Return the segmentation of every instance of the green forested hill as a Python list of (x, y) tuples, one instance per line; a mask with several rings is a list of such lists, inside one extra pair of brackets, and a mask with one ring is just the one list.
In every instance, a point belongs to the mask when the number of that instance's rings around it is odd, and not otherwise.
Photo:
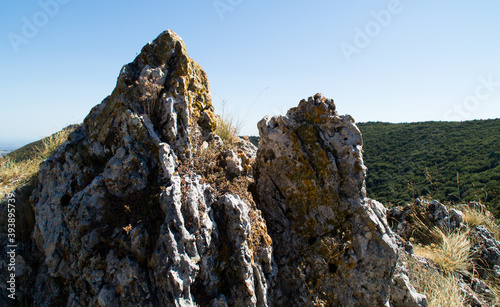
[(460, 122), (427, 122), (394, 124), (377, 122), (359, 123), (358, 126), (363, 134), (365, 163), (368, 168), (367, 181), (368, 196), (384, 203), (400, 204), (409, 201), (415, 196), (429, 196), (445, 202), (456, 203), (475, 200), (485, 203), (496, 216), (500, 218), (500, 119), (493, 120), (480, 120)]

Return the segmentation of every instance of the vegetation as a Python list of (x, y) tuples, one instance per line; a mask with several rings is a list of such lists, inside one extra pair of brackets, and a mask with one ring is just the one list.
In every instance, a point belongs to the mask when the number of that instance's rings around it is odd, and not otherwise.
[(428, 300), (429, 306), (430, 307), (464, 306), (465, 300), (465, 296), (460, 290), (458, 280), (454, 274), (443, 274), (431, 268), (431, 269), (426, 268), (422, 265), (413, 259), (409, 257), (408, 262), (410, 274), (410, 280), (418, 292), (426, 295)]
[[(368, 196), (383, 202), (396, 204), (409, 202), (417, 196), (423, 196), (444, 200), (449, 203), (459, 203), (477, 200), (488, 205), (498, 219), (500, 212), (500, 144), (498, 135), (500, 119), (456, 123), (430, 122), (405, 124), (367, 123), (359, 124), (364, 140), (365, 162), (369, 169), (367, 180)], [(429, 260), (437, 269), (426, 266), (409, 256), (408, 261), (411, 281), (417, 290), (427, 296), (430, 306), (464, 306), (465, 298), (459, 287), (460, 276), (471, 274), (474, 270), (470, 252), (472, 243), (469, 229), (482, 225), (488, 228), (499, 240), (500, 228), (495, 222), (495, 218), (482, 205), (474, 207), (460, 207), (466, 227), (455, 231), (446, 231), (430, 225), (423, 207), (414, 212), (413, 225), (414, 233), (410, 239), (416, 254)], [(238, 149), (237, 124), (233, 118), (222, 110), (222, 115), (218, 117), (216, 133), (224, 142), (211, 144), (195, 138), (194, 158), (179, 163), (178, 170), (181, 174), (189, 174), (192, 169), (202, 176), (203, 180), (221, 194), (229, 192), (251, 201), (248, 186), (253, 182), (245, 176), (234, 176), (227, 171), (228, 151)], [(70, 126), (51, 136), (25, 146), (0, 158), (0, 199), (8, 192), (28, 183), (35, 182), (40, 163), (54, 152), (77, 126)], [(306, 283), (309, 289), (308, 305), (314, 303), (321, 277), (314, 283)], [(256, 227), (251, 229), (254, 234), (266, 233), (264, 221), (257, 223), (258, 217), (253, 217)], [(152, 112), (154, 97), (144, 97), (145, 111)], [(271, 243), (252, 235), (251, 245), (255, 247)], [(493, 280), (487, 282), (495, 292), (500, 293), (500, 282)], [(249, 137), (254, 144), (258, 143), (258, 137)], [(250, 161), (244, 161), (246, 171), (250, 166)], [(19, 229), (32, 229), (32, 225), (26, 225)], [(130, 223), (123, 230), (130, 231)], [(30, 221), (34, 218), (25, 217), (24, 221)], [(338, 254), (331, 252), (332, 258)], [(325, 262), (325, 272), (329, 262)], [(31, 190), (25, 193), (28, 198)]]
[(250, 136), (248, 137), (250, 142), (257, 147), (258, 147), (259, 143), (259, 137), (255, 136)]
[(11, 152), (3, 157), (9, 157), (17, 162), (24, 161), (31, 159), (33, 160), (40, 156), (44, 156), (48, 157), (57, 147), (65, 141), (70, 133), (80, 126), (78, 125), (70, 125), (59, 131), (50, 136), (34, 142), (28, 144), (16, 150)]
[(400, 204), (408, 202), (418, 196), (427, 196), (449, 203), (462, 203), (472, 201), (478, 201), (487, 205), (497, 218), (500, 217), (500, 119), (457, 122), (428, 122), (395, 124), (376, 122), (358, 123), (364, 139), (364, 155), (365, 163), (368, 168), (367, 181), (368, 196), (384, 203)]
[(248, 186), (253, 182), (246, 176), (234, 176), (228, 172), (227, 165), (227, 157), (226, 153), (231, 150), (236, 150), (236, 144), (232, 145), (228, 143), (217, 144), (211, 143), (204, 146), (200, 140), (195, 140), (195, 145), (193, 158), (185, 161), (180, 161), (178, 168), (179, 173), (184, 174), (196, 173), (202, 176), (203, 181), (212, 187), (216, 197), (220, 196), (226, 193), (236, 194), (242, 198), (250, 201), (252, 199), (251, 195), (248, 191)]
[[(470, 306), (470, 297), (464, 289), (469, 288), (474, 290), (474, 280), (481, 280), (489, 287), (488, 291), (474, 293), (478, 299), (493, 305), (498, 303), (500, 288), (500, 280), (493, 274), (484, 274), (484, 270), (489, 271), (488, 265), (480, 263), (480, 256), (477, 252), (478, 247), (482, 248), (474, 235), (476, 227), (482, 225), (496, 232), (499, 226), (495, 222), (491, 213), (485, 209), (484, 205), (477, 203), (464, 204), (447, 209), (459, 209), (463, 214), (463, 225), (459, 225), (437, 223), (435, 219), (435, 213), (431, 213), (433, 202), (420, 200), (410, 206), (405, 218), (411, 231), (408, 239), (412, 243), (414, 254), (406, 254), (410, 279), (417, 291), (426, 295), (430, 306)], [(436, 225), (441, 225), (439, 229)]]
[(467, 231), (460, 231), (446, 232), (436, 227), (430, 229), (426, 229), (435, 239), (436, 243), (432, 243), (425, 245), (418, 243), (415, 246), (415, 253), (421, 256), (429, 259), (443, 271), (447, 273), (460, 272), (466, 272), (472, 268), (472, 261), (470, 253), (471, 243)]
[(470, 227), (481, 226), (485, 226), (488, 230), (494, 234), (496, 240), (500, 242), (500, 229), (499, 225), (495, 222), (495, 218), (493, 217), (491, 213), (481, 206), (473, 207), (465, 206), (459, 208), (463, 214), (463, 218), (465, 223)]
[[(500, 119), (457, 122), (428, 122), (395, 124), (378, 122), (357, 123), (363, 135), (364, 161), (368, 169), (366, 181), (368, 196), (386, 204), (404, 204), (419, 196), (435, 198), (449, 204), (465, 203), (472, 201), (478, 201), (486, 205), (495, 216), (500, 219)], [(259, 137), (252, 136), (249, 140), (257, 146)]]
[(50, 156), (55, 150), (59, 146), (66, 141), (69, 134), (77, 128), (77, 125), (72, 125), (67, 127), (60, 131), (50, 136), (29, 144), (0, 158), (0, 199), (2, 199), (6, 193), (24, 185), (35, 179), (39, 170), (39, 164)]
[(215, 134), (219, 136), (222, 140), (229, 143), (229, 144), (233, 144), (239, 140), (238, 134), (239, 132), (239, 123), (232, 114), (226, 112), (225, 108), (226, 102), (223, 102), (222, 107), (221, 115), (217, 117), (217, 121), (216, 125)]

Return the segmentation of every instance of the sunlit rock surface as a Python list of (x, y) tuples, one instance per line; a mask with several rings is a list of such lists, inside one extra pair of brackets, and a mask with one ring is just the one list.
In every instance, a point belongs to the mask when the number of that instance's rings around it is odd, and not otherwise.
[[(256, 197), (258, 206), (264, 214), (273, 243), (273, 252), (278, 274), (272, 292), (272, 300), (278, 305), (300, 306), (313, 302), (345, 306), (383, 306), (389, 304), (398, 255), (398, 249), (394, 235), (387, 225), (385, 209), (382, 204), (366, 198), (365, 185), (366, 168), (363, 163), (361, 134), (350, 115), (338, 115), (333, 101), (318, 94), (306, 100), (302, 100), (297, 108), (293, 108), (284, 116), (265, 118), (258, 124), (260, 139), (256, 165)], [(425, 305), (425, 300), (413, 291), (415, 297), (408, 297), (407, 306), (416, 305), (418, 301)], [(397, 283), (406, 284), (408, 279), (398, 279)]]
[[(33, 302), (37, 305), (106, 306), (194, 306), (211, 304), (245, 306), (267, 305), (267, 276), (270, 272), (271, 248), (265, 225), (252, 201), (214, 189), (191, 165), (210, 148), (218, 146), (213, 144), (216, 121), (211, 102), (207, 77), (201, 67), (188, 57), (183, 42), (174, 32), (166, 31), (145, 47), (133, 62), (122, 68), (114, 92), (91, 111), (84, 123), (55, 154), (42, 165), (37, 189), (32, 197), (36, 219), (33, 237), (41, 254), (32, 287)], [(231, 177), (246, 176), (244, 161), (235, 157)], [(252, 146), (255, 158), (255, 147), (242, 139), (234, 148)], [(257, 228), (251, 226), (260, 222), (262, 234), (256, 234)]]
[[(337, 114), (333, 101), (319, 94), (301, 102), (286, 115), (263, 119), (258, 126), (261, 138), (259, 150), (245, 139), (223, 139), (214, 133), (221, 119), (214, 114), (206, 73), (187, 55), (184, 43), (173, 31), (167, 31), (144, 47), (136, 59), (121, 70), (115, 90), (89, 113), (84, 122), (54, 154), (43, 163), (33, 192), (28, 186), (14, 192), (22, 203), (26, 221), (18, 251), (17, 292), (20, 304), (40, 306), (307, 306), (426, 306), (426, 301), (409, 282), (401, 243), (387, 225), (386, 210), (383, 205), (366, 197), (365, 186), (366, 169), (362, 157), (362, 137), (352, 118)], [(6, 287), (2, 287), (1, 306), (8, 303)], [(0, 240), (7, 246), (7, 234), (2, 230)], [(0, 267), (5, 268), (8, 260), (1, 258)], [(7, 270), (2, 270), (2, 281), (7, 280)]]

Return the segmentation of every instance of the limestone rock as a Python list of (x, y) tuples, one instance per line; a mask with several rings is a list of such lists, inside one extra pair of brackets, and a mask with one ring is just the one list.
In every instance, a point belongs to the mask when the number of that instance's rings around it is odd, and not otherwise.
[[(205, 143), (217, 159), (224, 160), (223, 144), (214, 144), (215, 121), (207, 77), (201, 67), (188, 57), (182, 40), (172, 31), (166, 31), (145, 47), (133, 62), (122, 68), (114, 92), (91, 111), (84, 122), (54, 154), (41, 165), (38, 184), (32, 197), (35, 218), (32, 245), (35, 252), (26, 261), (31, 265), (22, 271), (32, 271), (30, 293), (34, 305), (105, 306), (268, 306), (268, 280), (271, 273), (272, 249), (265, 222), (251, 199), (234, 195), (214, 184), (195, 166), (207, 153), (201, 149)], [(221, 177), (243, 182), (250, 182), (252, 153), (242, 153), (236, 145), (232, 150), (237, 163), (236, 172), (223, 166)]]
[(471, 251), (472, 256), (475, 261), (478, 273), (484, 278), (488, 278), (491, 274), (493, 277), (500, 278), (500, 243), (495, 239), (493, 234), (484, 226), (479, 226), (474, 228), (471, 235), (475, 244), (472, 246)]
[[(27, 214), (16, 259), (19, 264), (19, 292), (25, 305), (46, 306), (302, 306), (308, 304), (331, 306), (427, 306), (425, 297), (417, 293), (410, 283), (401, 254), (406, 250), (387, 224), (387, 211), (383, 205), (366, 197), (365, 186), (366, 169), (362, 156), (362, 137), (352, 118), (337, 114), (333, 101), (319, 94), (303, 101), (284, 116), (266, 118), (258, 124), (261, 137), (259, 150), (247, 140), (224, 141), (214, 134), (217, 118), (213, 111), (206, 73), (187, 55), (185, 45), (173, 31), (167, 31), (144, 47), (136, 59), (121, 69), (114, 91), (90, 112), (80, 127), (41, 165), (38, 181), (31, 196), (32, 187), (14, 193)], [(1, 258), (2, 280), (6, 280), (6, 260)], [(1, 231), (0, 240), (6, 246), (7, 234)], [(488, 236), (479, 229), (478, 236), (489, 240)], [(438, 219), (446, 221), (444, 210)], [(5, 286), (0, 303), (4, 303)]]
[[(333, 101), (318, 94), (306, 100), (302, 100), (297, 108), (291, 109), (286, 116), (266, 117), (258, 124), (260, 139), (255, 172), (257, 204), (262, 211), (267, 222), (273, 243), (277, 272), (276, 282), (272, 290), (272, 299), (275, 305), (303, 306), (314, 301), (320, 304), (350, 306), (383, 306), (389, 304), (396, 265), (398, 258), (398, 250), (394, 236), (387, 224), (385, 208), (379, 203), (366, 198), (365, 185), (366, 168), (362, 158), (362, 136), (350, 115), (341, 116), (337, 113)], [(426, 302), (403, 289), (409, 302), (425, 306)]]

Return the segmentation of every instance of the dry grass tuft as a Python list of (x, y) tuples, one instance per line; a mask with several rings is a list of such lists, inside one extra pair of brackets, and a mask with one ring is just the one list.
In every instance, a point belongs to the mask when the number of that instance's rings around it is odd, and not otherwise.
[(21, 162), (17, 162), (9, 156), (0, 157), (0, 198), (3, 198), (4, 194), (6, 194), (8, 190), (12, 190), (21, 185), (28, 180), (34, 174), (38, 171), (38, 164), (36, 160), (29, 159)]
[(53, 134), (52, 135), (41, 140), (43, 145), (36, 147), (36, 153), (34, 159), (41, 162), (48, 158), (49, 156), (53, 154), (56, 149), (66, 141), (69, 135), (75, 129), (64, 129), (60, 131)]
[(426, 295), (428, 300), (429, 307), (449, 307), (464, 306), (466, 297), (462, 293), (458, 285), (458, 280), (452, 273), (442, 274), (434, 270), (425, 268), (412, 259), (408, 259), (408, 264), (410, 280), (418, 292)]
[(476, 207), (472, 208), (472, 207), (465, 206), (459, 209), (463, 214), (464, 221), (469, 227), (480, 226), (484, 226), (488, 229), (493, 233), (496, 240), (500, 242), (500, 227), (496, 224), (493, 216), (487, 211), (481, 207)]
[[(414, 233), (418, 234), (415, 246), (415, 252), (416, 254), (429, 259), (436, 265), (446, 272), (465, 272), (472, 267), (472, 262), (470, 250), (471, 248), (471, 242), (468, 235), (468, 230), (444, 231), (435, 226), (431, 227), (426, 224), (417, 218), (413, 221)], [(416, 241), (412, 237), (411, 241)], [(424, 236), (425, 240), (420, 239)], [(426, 236), (421, 235), (426, 233)]]
[(468, 237), (468, 232), (461, 232), (457, 231), (446, 233), (435, 226), (431, 231), (438, 240), (436, 242), (429, 245), (416, 244), (415, 249), (416, 254), (429, 259), (436, 265), (446, 272), (467, 272), (472, 266), (471, 255), (470, 253), (471, 243)]
[(239, 139), (238, 135), (239, 133), (239, 121), (235, 120), (234, 116), (230, 114), (225, 111), (225, 101), (222, 106), (222, 111), (220, 116), (217, 116), (217, 121), (216, 125), (215, 134), (219, 136), (223, 141), (228, 143), (232, 145), (232, 144), (236, 143)]

